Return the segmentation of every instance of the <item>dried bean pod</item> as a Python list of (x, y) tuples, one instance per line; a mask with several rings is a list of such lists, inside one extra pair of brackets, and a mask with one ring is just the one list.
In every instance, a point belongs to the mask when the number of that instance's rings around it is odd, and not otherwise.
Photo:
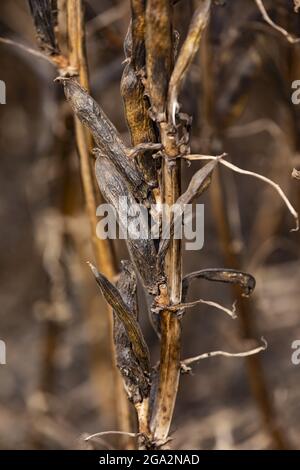
[[(97, 181), (101, 192), (106, 201), (114, 207), (117, 213), (119, 226), (124, 230), (127, 225), (127, 220), (122, 219), (128, 215), (123, 207), (119, 205), (123, 202), (127, 204), (128, 212), (133, 210), (133, 213), (137, 208), (137, 203), (128, 186), (124, 178), (118, 172), (110, 160), (100, 155), (99, 151), (95, 150), (96, 155), (98, 154), (95, 167)], [(128, 237), (126, 241), (131, 258), (142, 280), (144, 286), (149, 293), (155, 295), (157, 292), (157, 283), (159, 278), (159, 274), (156, 268), (156, 261), (157, 253), (153, 241), (150, 237), (146, 238), (134, 238), (135, 234), (130, 223), (128, 226)], [(142, 224), (141, 229), (141, 233), (147, 233), (148, 229), (148, 221), (141, 215), (138, 220)]]
[[(150, 390), (150, 386), (149, 377), (141, 367), (132, 350), (131, 344), (123, 324), (120, 320), (116, 312), (114, 312), (114, 340), (116, 352), (116, 360), (117, 366), (121, 372), (128, 397), (134, 404), (138, 403), (149, 396)], [(128, 261), (122, 261), (122, 269), (118, 280), (116, 286), (120, 293), (124, 302), (126, 303), (135, 319), (137, 320), (137, 282), (136, 275), (132, 264)]]
[(117, 130), (94, 99), (82, 88), (74, 78), (59, 78), (63, 83), (66, 97), (80, 121), (90, 129), (97, 145), (101, 151), (107, 158), (111, 160), (120, 173), (125, 177), (127, 182), (135, 197), (141, 200), (146, 199), (149, 188), (142, 174), (137, 167), (134, 159), (127, 158), (127, 150)]
[(90, 264), (92, 270), (98, 284), (106, 300), (113, 309), (119, 320), (123, 325), (132, 347), (132, 351), (136, 360), (143, 371), (149, 376), (150, 374), (150, 362), (149, 351), (139, 325), (135, 316), (128, 305), (124, 301), (118, 289), (102, 274), (92, 265)]

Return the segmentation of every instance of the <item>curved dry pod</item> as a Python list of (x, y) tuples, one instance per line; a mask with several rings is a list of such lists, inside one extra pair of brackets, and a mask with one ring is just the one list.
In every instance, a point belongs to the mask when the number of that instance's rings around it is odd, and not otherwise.
[[(118, 317), (118, 313), (114, 311), (114, 330), (113, 328), (117, 367), (121, 372), (129, 400), (136, 404), (149, 396), (150, 390), (149, 370), (145, 371), (140, 365), (132, 349), (132, 346), (125, 327)], [(123, 300), (128, 307), (133, 317), (138, 321), (137, 308), (137, 282), (136, 275), (131, 262), (126, 260), (121, 262), (122, 266), (119, 278), (117, 282), (116, 286)]]
[[(157, 283), (159, 278), (156, 267), (156, 261), (157, 253), (153, 241), (150, 237), (149, 232), (148, 221), (145, 215), (147, 212), (145, 208), (139, 205), (130, 191), (124, 178), (118, 173), (110, 160), (102, 156), (98, 156), (95, 166), (96, 178), (101, 192), (106, 201), (114, 207), (120, 228), (123, 232), (127, 232), (127, 237), (126, 241), (131, 258), (142, 280), (144, 286), (150, 294), (157, 294)], [(139, 235), (145, 233), (145, 237)]]

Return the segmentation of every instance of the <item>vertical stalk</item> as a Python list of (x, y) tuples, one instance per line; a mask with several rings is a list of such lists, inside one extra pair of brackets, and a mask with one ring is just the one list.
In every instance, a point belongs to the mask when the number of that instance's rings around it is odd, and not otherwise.
[[(162, 189), (162, 201), (170, 207), (175, 203), (180, 194), (181, 186), (180, 160), (175, 159), (178, 155), (176, 130), (168, 123), (167, 108), (167, 98), (170, 78), (173, 66), (173, 44), (172, 11), (169, 0), (148, 0), (146, 12), (146, 42), (147, 76), (152, 110), (156, 121), (159, 126), (163, 148)], [(161, 305), (167, 306), (162, 312), (160, 321), (161, 333), (160, 365), (158, 383), (150, 425), (154, 441), (163, 444), (167, 439), (173, 414), (178, 389), (180, 369), (180, 350), (181, 328), (180, 321), (176, 316), (176, 312), (172, 312), (167, 309), (168, 305), (181, 302), (181, 282), (182, 272), (181, 249), (181, 241), (172, 239), (165, 260), (166, 286), (161, 288)]]
[[(77, 117), (75, 117), (76, 142), (80, 159), (81, 173), (86, 202), (87, 212), (91, 228), (91, 237), (97, 264), (105, 275), (111, 279), (117, 274), (116, 262), (112, 246), (111, 241), (97, 238), (96, 233), (96, 228), (97, 222), (96, 211), (98, 201), (93, 168), (93, 161), (91, 157), (91, 151), (93, 147), (93, 141), (90, 132), (82, 125)], [(82, 0), (67, 0), (67, 13), (69, 48), (69, 66), (74, 72), (78, 74), (80, 84), (89, 91), (89, 84), (88, 71), (85, 50), (84, 22), (83, 13)], [(114, 364), (113, 382), (114, 396), (114, 401), (116, 412), (118, 428), (122, 431), (130, 431), (130, 422), (129, 405), (123, 387), (122, 380)], [(112, 312), (110, 307), (106, 306), (106, 315), (111, 342), (111, 349), (113, 352), (112, 335), (113, 328), (112, 319)], [(108, 387), (101, 378), (102, 386)], [(96, 380), (99, 383), (100, 376)], [(113, 361), (114, 363), (114, 354), (112, 354)]]

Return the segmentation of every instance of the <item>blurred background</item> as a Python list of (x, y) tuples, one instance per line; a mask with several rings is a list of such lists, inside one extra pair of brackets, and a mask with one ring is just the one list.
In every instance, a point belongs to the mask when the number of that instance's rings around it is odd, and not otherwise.
[[(103, 301), (85, 261), (93, 260), (89, 224), (86, 216), (71, 111), (64, 99), (60, 85), (54, 82), (57, 72), (48, 62), (24, 50), (0, 42), (0, 79), (6, 83), (6, 105), (0, 105), (0, 228), (0, 339), (6, 342), (7, 365), (0, 365), (0, 449), (71, 449), (84, 447), (83, 434), (115, 429), (116, 420), (107, 324)], [(222, 267), (241, 269), (255, 275), (257, 286), (251, 299), (237, 299), (238, 317), (236, 321), (205, 305), (188, 311), (183, 321), (182, 358), (218, 349), (236, 353), (258, 345), (262, 336), (268, 341), (268, 350), (250, 358), (209, 358), (194, 367), (193, 374), (182, 376), (172, 428), (172, 447), (176, 449), (251, 449), (300, 448), (300, 366), (292, 363), (292, 342), (300, 338), (300, 256), (299, 233), (291, 231), (295, 222), (275, 191), (261, 182), (222, 168), (215, 175), (210, 189), (201, 200), (205, 205), (205, 244), (201, 251), (184, 253), (185, 273), (205, 268)], [(300, 44), (290, 44), (285, 37), (265, 24), (254, 0), (215, 1), (210, 24), (184, 88), (182, 110), (193, 116), (192, 153), (228, 153), (231, 161), (242, 168), (263, 174), (280, 185), (300, 212), (300, 182), (290, 176), (294, 167), (300, 169), (300, 106), (292, 103), (292, 82), (300, 78)], [(130, 19), (129, 1), (125, 0), (85, 0), (87, 48), (92, 93), (129, 144), (119, 87), (124, 63), (123, 43)], [(36, 49), (35, 33), (27, 2), (23, 0), (1, 0), (0, 5), (0, 36)], [(300, 13), (295, 13), (293, 0), (265, 0), (264, 4), (273, 20), (295, 36), (300, 36)], [(199, 281), (191, 288), (191, 299), (200, 297), (231, 305), (238, 293), (229, 286)], [(175, 5), (175, 25), (183, 41), (197, 1), (181, 0)], [(159, 356), (159, 343), (146, 315), (141, 314), (141, 322), (155, 363)], [(183, 184), (184, 188), (199, 165), (183, 166)], [(112, 448), (119, 444), (109, 437), (95, 444), (97, 448)], [(125, 246), (117, 241), (115, 247), (119, 260), (127, 257)]]

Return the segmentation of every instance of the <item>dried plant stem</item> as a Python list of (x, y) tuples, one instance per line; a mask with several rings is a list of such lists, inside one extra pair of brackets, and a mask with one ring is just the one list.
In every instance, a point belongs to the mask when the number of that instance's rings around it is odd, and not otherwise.
[[(162, 199), (164, 203), (170, 206), (174, 204), (181, 193), (181, 162), (175, 158), (178, 154), (176, 135), (170, 133), (170, 126), (167, 120), (167, 96), (173, 61), (172, 12), (169, 0), (148, 0), (146, 14), (146, 46), (148, 86), (152, 110), (160, 129), (161, 140), (164, 150), (164, 155), (162, 173)], [(182, 267), (181, 252), (181, 241), (172, 239), (168, 248), (165, 260), (165, 271), (167, 279), (166, 294), (165, 289), (161, 294), (161, 305), (167, 307), (160, 313), (161, 341), (160, 363), (158, 383), (151, 419), (150, 426), (154, 441), (158, 444), (166, 442), (170, 427), (178, 389), (180, 370), (180, 356), (181, 324), (177, 315), (166, 308), (171, 304), (179, 304), (181, 300)]]
[[(77, 117), (75, 117), (76, 142), (80, 159), (81, 173), (86, 203), (88, 217), (90, 222), (92, 242), (97, 263), (102, 272), (110, 279), (114, 277), (117, 271), (112, 245), (110, 241), (97, 238), (96, 233), (97, 218), (96, 213), (97, 205), (100, 201), (97, 196), (91, 153), (93, 146), (93, 141), (90, 132), (82, 125)], [(89, 90), (89, 82), (85, 51), (83, 16), (82, 0), (67, 0), (67, 13), (69, 46), (70, 50), (69, 60), (71, 68), (77, 72), (80, 84), (86, 89)], [(119, 429), (122, 431), (130, 431), (130, 417), (128, 405), (121, 378), (114, 364), (114, 375), (113, 379), (115, 392), (114, 396), (116, 413)], [(112, 312), (110, 307), (106, 305), (108, 325), (111, 340), (113, 328), (112, 321)], [(97, 383), (101, 380), (102, 386), (108, 387), (98, 376)], [(113, 348), (112, 341), (110, 346)], [(95, 370), (96, 374), (100, 371)], [(114, 354), (112, 356), (114, 362)]]
[[(163, 442), (167, 439), (173, 414), (178, 388), (180, 372), (180, 360), (181, 326), (180, 321), (175, 312), (166, 308), (161, 314), (161, 345), (159, 379), (159, 384), (155, 401), (153, 415), (151, 421), (151, 428), (156, 442)], [(174, 161), (174, 146), (173, 141), (169, 142), (169, 137), (166, 126), (162, 122), (161, 129), (162, 140), (164, 143), (165, 155), (165, 159), (163, 163), (163, 202), (171, 206), (176, 202), (181, 193), (181, 176), (180, 161)], [(181, 300), (182, 270), (181, 240), (172, 239), (167, 252), (165, 260), (165, 270), (167, 278), (167, 283), (168, 295), (165, 300), (172, 304), (180, 304)]]

